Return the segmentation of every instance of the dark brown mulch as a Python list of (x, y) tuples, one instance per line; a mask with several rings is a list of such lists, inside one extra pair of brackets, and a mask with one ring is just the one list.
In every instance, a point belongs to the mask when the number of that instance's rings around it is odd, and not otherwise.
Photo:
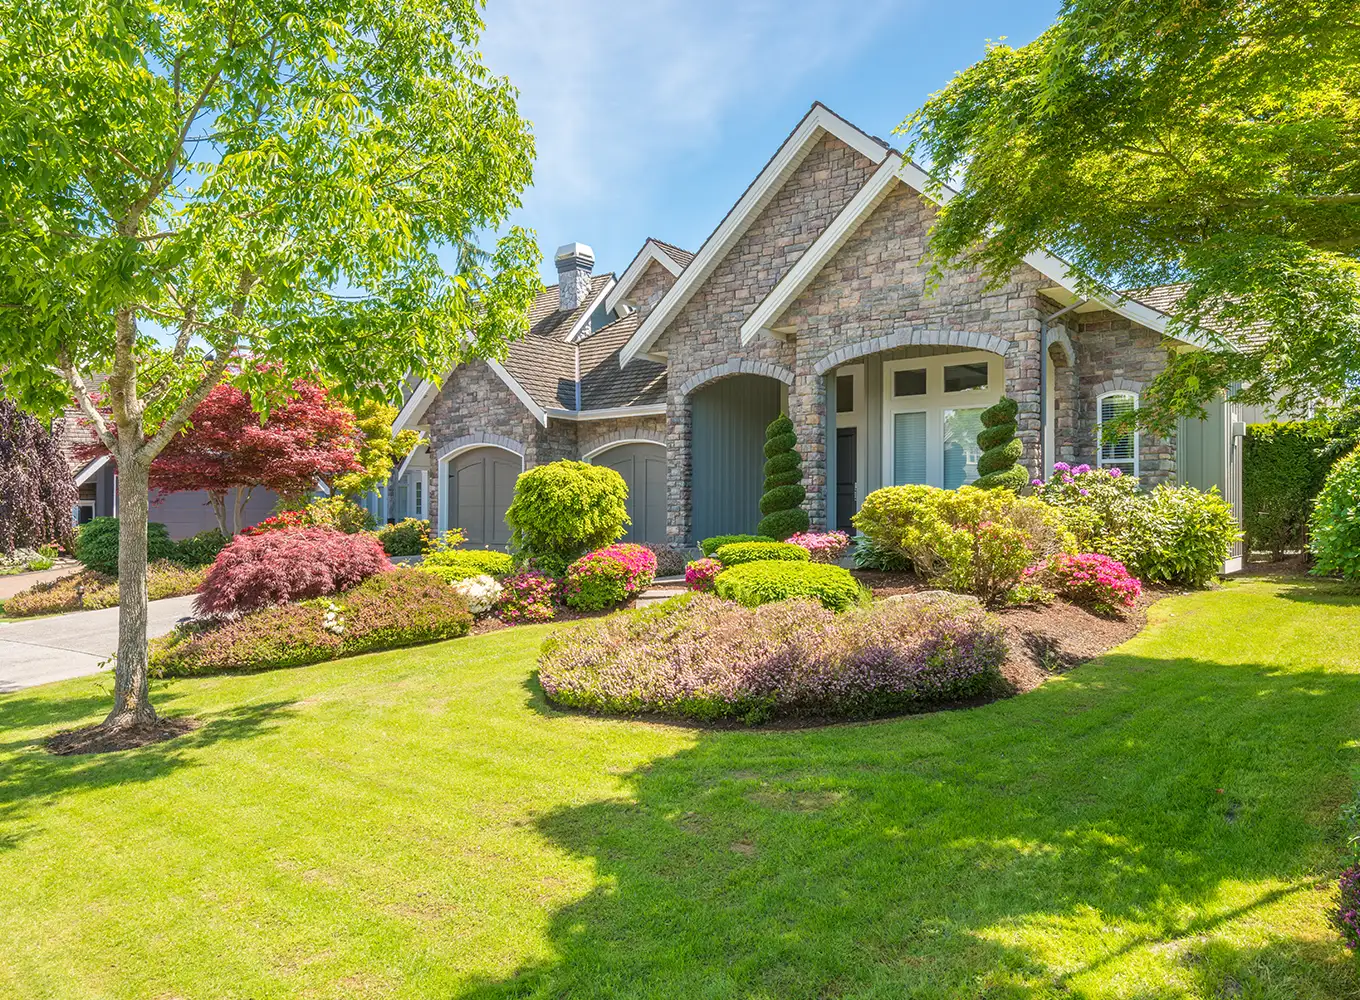
[(932, 589), (937, 589), (911, 572), (888, 572), (858, 569), (852, 569), (851, 575), (872, 590), (875, 599)]
[(152, 724), (107, 731), (98, 725), (56, 733), (44, 742), (48, 753), (64, 756), (113, 752), (142, 747), (172, 739), (197, 729), (200, 725), (199, 721), (190, 717), (157, 718)]

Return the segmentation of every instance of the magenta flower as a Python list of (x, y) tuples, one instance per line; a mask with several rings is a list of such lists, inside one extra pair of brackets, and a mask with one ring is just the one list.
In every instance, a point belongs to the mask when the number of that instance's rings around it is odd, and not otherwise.
[(1054, 472), (1067, 472), (1071, 471), (1071, 466), (1064, 462), (1055, 462), (1053, 468)]
[(1111, 478), (1118, 478), (1122, 476), (1122, 470), (1116, 466), (1109, 469), (1108, 472)]
[(1036, 478), (1031, 481), (1031, 486), (1037, 489), (1041, 489), (1045, 485), (1043, 479)]
[(1085, 489), (1080, 489), (1078, 493), (1082, 496), (1090, 496), (1089, 491)]
[(1091, 467), (1087, 464), (1080, 464), (1072, 470), (1075, 475), (1082, 475), (1091, 472)]

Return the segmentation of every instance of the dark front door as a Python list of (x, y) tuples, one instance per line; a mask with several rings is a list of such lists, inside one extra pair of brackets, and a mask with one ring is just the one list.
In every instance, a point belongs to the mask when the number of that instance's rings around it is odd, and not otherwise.
[(854, 531), (851, 519), (857, 511), (857, 487), (858, 473), (857, 450), (857, 428), (837, 429), (836, 450), (836, 517), (838, 529), (850, 533)]
[(450, 465), (450, 495), (453, 500), (448, 528), (460, 528), (467, 534), (467, 544), (472, 547), (503, 547), (509, 543), (509, 529), (504, 518), (513, 496), (514, 484), (523, 464), (519, 456), (498, 448), (477, 448), (456, 457)]

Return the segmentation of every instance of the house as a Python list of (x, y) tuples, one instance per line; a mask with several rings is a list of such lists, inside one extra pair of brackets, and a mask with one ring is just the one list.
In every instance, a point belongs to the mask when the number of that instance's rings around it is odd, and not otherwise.
[(1161, 482), (1216, 486), (1239, 505), (1242, 413), (1226, 400), (1167, 437), (1135, 432), (1101, 445), (1101, 425), (1133, 407), (1167, 359), (1168, 289), (1083, 298), (1066, 264), (1048, 253), (1033, 252), (999, 288), (969, 270), (950, 271), (928, 289), (928, 232), (937, 207), (922, 169), (818, 103), (807, 113), (695, 255), (650, 239), (621, 276), (594, 273), (590, 248), (571, 243), (557, 252), (559, 284), (539, 297), (525, 338), (511, 345), (504, 361), (461, 365), (439, 386), (423, 382), (408, 400), (397, 425), (424, 429), (428, 502), (438, 528), (462, 527), (475, 544), (503, 545), (509, 538), (503, 518), (519, 470), (542, 462), (571, 457), (618, 467), (630, 484), (634, 538), (687, 545), (712, 534), (752, 531), (759, 516), (764, 428), (782, 410), (794, 421), (803, 461), (808, 510), (815, 527), (845, 527), (867, 493), (886, 484), (925, 483), (952, 489), (975, 479), (980, 412), (1006, 394), (1017, 401), (1024, 465), (1037, 474), (1057, 461), (1119, 467), (1148, 487)]

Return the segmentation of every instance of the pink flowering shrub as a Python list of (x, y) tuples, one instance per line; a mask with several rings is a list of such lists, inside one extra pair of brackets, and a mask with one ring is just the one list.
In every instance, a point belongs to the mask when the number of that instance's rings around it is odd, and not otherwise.
[(714, 558), (702, 558), (691, 562), (686, 566), (685, 575), (686, 583), (692, 591), (708, 591), (712, 589), (717, 575), (723, 571), (724, 567), (720, 561)]
[(1117, 614), (1123, 608), (1132, 608), (1143, 591), (1139, 580), (1131, 575), (1123, 564), (1111, 557), (1094, 553), (1059, 554), (1050, 558), (1045, 568), (1046, 574), (1055, 590), (1068, 600), (1091, 608), (1103, 614)]
[(803, 532), (790, 536), (786, 541), (806, 549), (812, 562), (837, 563), (849, 548), (850, 538), (847, 533), (839, 531), (821, 532)]
[(313, 527), (267, 531), (259, 534), (238, 536), (222, 550), (206, 577), (194, 606), (197, 614), (209, 616), (240, 614), (308, 598), (332, 595), (350, 589), (368, 577), (391, 569), (391, 564), (376, 537), (366, 534), (347, 534), (333, 528)]
[(558, 704), (611, 713), (651, 712), (703, 720), (738, 718), (754, 723), (781, 716), (869, 717), (977, 696), (998, 682), (1006, 648), (1002, 632), (980, 609), (947, 602), (926, 605), (890, 601), (838, 614), (824, 609), (816, 600), (794, 599), (748, 609), (709, 595), (691, 594), (629, 613), (611, 616), (554, 634), (543, 644), (538, 677), (548, 698)]
[(1337, 926), (1347, 947), (1353, 950), (1360, 949), (1360, 864), (1352, 864), (1343, 871), (1339, 879), (1339, 903), (1335, 917)]
[(563, 590), (564, 604), (579, 610), (600, 610), (620, 603), (634, 596), (651, 584), (655, 577), (657, 560), (654, 552), (646, 546), (629, 543), (616, 543), (586, 554), (569, 565)]
[(502, 591), (496, 607), (496, 616), (508, 624), (521, 624), (550, 621), (555, 617), (553, 598), (557, 585), (554, 579), (536, 571), (530, 570), (508, 576), (501, 580)]

